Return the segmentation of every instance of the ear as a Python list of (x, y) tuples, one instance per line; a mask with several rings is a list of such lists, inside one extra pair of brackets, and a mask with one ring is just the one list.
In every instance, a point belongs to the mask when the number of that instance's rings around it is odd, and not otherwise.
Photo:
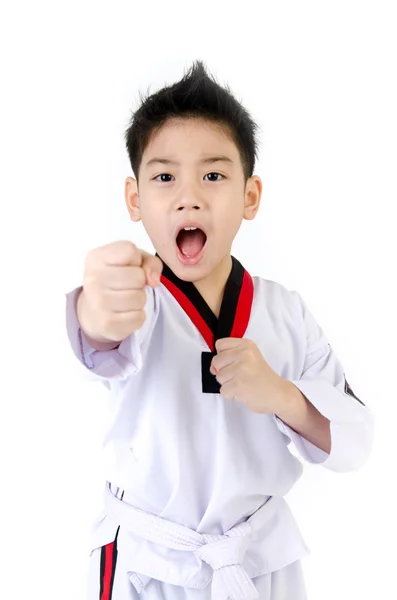
[(244, 219), (249, 220), (254, 219), (258, 211), (260, 203), (262, 191), (262, 183), (261, 179), (257, 176), (251, 176), (247, 181), (245, 192)]
[(125, 184), (125, 199), (127, 207), (131, 220), (135, 222), (139, 222), (141, 220), (139, 200), (138, 187), (137, 181), (131, 177), (127, 177)]

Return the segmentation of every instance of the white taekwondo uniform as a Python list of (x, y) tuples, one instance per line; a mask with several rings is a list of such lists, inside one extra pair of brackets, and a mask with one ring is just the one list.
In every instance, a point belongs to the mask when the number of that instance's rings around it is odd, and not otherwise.
[[(226, 288), (218, 320), (192, 283), (180, 281), (165, 264), (160, 285), (155, 289), (147, 288), (146, 320), (142, 328), (111, 351), (99, 352), (89, 347), (82, 334), (76, 316), (75, 304), (80, 287), (67, 295), (67, 330), (73, 350), (89, 377), (104, 383), (109, 391), (109, 408), (111, 416), (103, 444), (106, 474), (103, 514), (93, 524), (88, 582), (88, 600), (252, 600), (302, 600), (306, 597), (300, 559), (309, 552), (284, 497), (301, 475), (304, 466), (287, 448), (292, 441), (303, 459), (335, 471), (357, 470), (366, 460), (372, 448), (373, 415), (354, 394), (345, 377), (344, 369), (300, 295), (276, 282), (258, 277), (252, 278), (235, 258)], [(226, 337), (244, 337), (256, 343), (270, 367), (283, 378), (290, 380), (331, 423), (332, 448), (329, 455), (301, 437), (273, 414), (255, 414), (240, 402), (223, 398), (209, 368), (216, 340)]]

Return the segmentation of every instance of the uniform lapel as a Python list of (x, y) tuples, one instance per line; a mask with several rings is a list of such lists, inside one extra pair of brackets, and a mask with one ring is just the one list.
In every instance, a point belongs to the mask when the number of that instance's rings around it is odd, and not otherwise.
[(212, 359), (215, 354), (215, 342), (219, 339), (230, 337), (243, 338), (248, 325), (252, 306), (254, 289), (252, 278), (238, 261), (232, 256), (232, 269), (227, 281), (218, 320), (193, 283), (181, 280), (164, 264), (161, 281), (186, 313), (200, 332), (209, 347), (210, 352), (203, 352), (201, 360), (202, 368), (202, 392), (207, 393), (219, 393), (220, 387), (215, 377), (211, 374), (209, 369)]

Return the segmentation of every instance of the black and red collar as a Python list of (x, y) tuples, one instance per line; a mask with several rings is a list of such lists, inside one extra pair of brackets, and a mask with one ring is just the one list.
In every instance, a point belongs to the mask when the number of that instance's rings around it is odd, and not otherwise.
[(244, 336), (249, 322), (253, 300), (254, 290), (253, 282), (251, 277), (238, 260), (232, 257), (232, 268), (226, 284), (220, 311), (219, 318), (216, 317), (193, 283), (184, 281), (178, 278), (164, 262), (161, 281), (186, 313), (202, 335), (211, 352), (202, 352), (202, 376), (203, 392), (210, 393), (219, 393), (219, 386), (209, 370), (212, 358), (215, 354), (215, 342), (219, 339), (231, 337), (240, 338)]
[(209, 347), (213, 352), (215, 348), (215, 341), (222, 338), (231, 337), (243, 338), (249, 321), (253, 298), (253, 282), (251, 277), (238, 260), (232, 257), (232, 268), (226, 284), (220, 311), (219, 318), (216, 317), (193, 283), (184, 281), (178, 278), (164, 262), (161, 281), (181, 306), (203, 336)]

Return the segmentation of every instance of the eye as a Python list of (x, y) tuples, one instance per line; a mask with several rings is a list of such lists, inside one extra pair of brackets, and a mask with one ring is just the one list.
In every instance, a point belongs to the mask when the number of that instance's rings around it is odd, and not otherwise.
[(169, 179), (161, 179), (161, 180), (158, 178), (169, 178), (173, 177), (173, 176), (167, 173), (163, 173), (154, 178), (154, 180), (164, 183), (167, 183), (171, 180)]
[[(210, 176), (217, 176), (221, 178), (224, 178), (224, 176), (219, 173), (213, 172), (212, 173), (208, 173), (205, 177)], [(219, 181), (222, 179), (214, 179), (211, 177), (210, 181), (217, 182), (215, 181)]]

